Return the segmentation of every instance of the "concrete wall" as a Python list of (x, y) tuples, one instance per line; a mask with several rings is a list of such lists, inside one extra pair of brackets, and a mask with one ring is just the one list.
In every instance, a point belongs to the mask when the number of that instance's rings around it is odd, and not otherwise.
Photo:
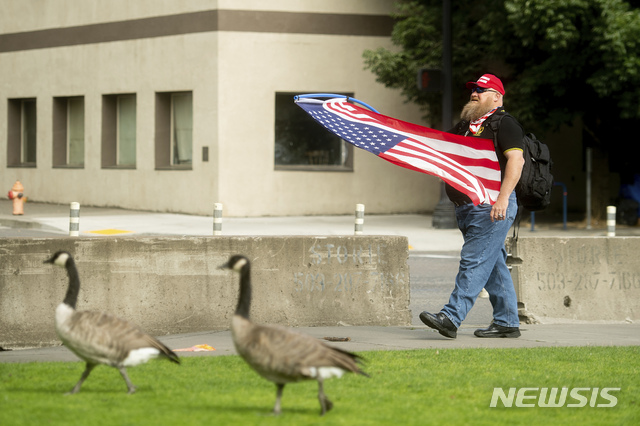
[(527, 322), (548, 322), (556, 320), (607, 321), (640, 321), (640, 263), (637, 258), (640, 247), (640, 237), (520, 237), (517, 242), (508, 241), (508, 250), (512, 255), (509, 261), (513, 267), (512, 274), (518, 296), (520, 316)]
[(230, 271), (217, 269), (233, 254), (243, 253), (252, 260), (253, 292), (252, 318), (257, 322), (297, 326), (335, 325), (342, 322), (353, 325), (408, 325), (412, 322), (409, 307), (410, 288), (407, 238), (392, 236), (281, 237), (97, 238), (0, 239), (0, 347), (29, 347), (59, 344), (54, 328), (54, 309), (64, 298), (68, 282), (66, 270), (42, 262), (58, 250), (67, 250), (75, 257), (82, 283), (77, 309), (82, 310), (103, 310), (131, 321), (153, 335), (223, 329), (228, 329), (237, 302), (238, 276)]

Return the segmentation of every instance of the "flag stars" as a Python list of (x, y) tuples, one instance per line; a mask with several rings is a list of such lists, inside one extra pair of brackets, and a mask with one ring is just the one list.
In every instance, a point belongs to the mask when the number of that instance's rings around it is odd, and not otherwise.
[(308, 109), (310, 116), (319, 122), (327, 129), (340, 138), (352, 143), (356, 146), (367, 150), (377, 155), (386, 151), (396, 143), (404, 139), (404, 135), (396, 134), (393, 130), (373, 125), (371, 120), (365, 118), (366, 122), (355, 118), (344, 119), (340, 114), (332, 111), (325, 110), (321, 106)]

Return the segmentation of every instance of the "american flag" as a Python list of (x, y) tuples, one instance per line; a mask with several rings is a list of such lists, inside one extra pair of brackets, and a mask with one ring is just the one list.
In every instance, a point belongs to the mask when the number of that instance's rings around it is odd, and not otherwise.
[(359, 148), (364, 149), (396, 165), (438, 177), (468, 196), (475, 205), (495, 203), (500, 189), (501, 173), (494, 147), (493, 141), (489, 139), (466, 137), (439, 131), (399, 120), (376, 113), (348, 102), (344, 97), (325, 100), (303, 97), (296, 97), (296, 103), (327, 129), (346, 141)]

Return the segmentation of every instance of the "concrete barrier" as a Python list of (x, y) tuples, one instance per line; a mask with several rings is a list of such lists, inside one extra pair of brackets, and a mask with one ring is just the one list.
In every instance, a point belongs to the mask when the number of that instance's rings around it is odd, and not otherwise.
[(508, 261), (512, 267), (512, 275), (518, 298), (521, 320), (531, 323), (557, 320), (604, 321), (640, 321), (640, 263), (637, 258), (640, 248), (640, 237), (520, 237), (517, 242), (509, 238), (506, 248), (511, 255)]
[(235, 273), (217, 268), (233, 254), (242, 253), (252, 259), (253, 294), (252, 317), (256, 322), (298, 326), (317, 326), (344, 323), (354, 325), (411, 325), (411, 314), (409, 308), (410, 286), (407, 237), (394, 236), (329, 236), (239, 237), (218, 236), (212, 237), (156, 238), (13, 238), (0, 240), (0, 347), (36, 347), (60, 344), (54, 329), (54, 310), (64, 297), (68, 282), (65, 270), (42, 262), (58, 250), (68, 250), (76, 260), (81, 282), (78, 310), (104, 310), (133, 322), (152, 335), (228, 329), (237, 302), (238, 278)]

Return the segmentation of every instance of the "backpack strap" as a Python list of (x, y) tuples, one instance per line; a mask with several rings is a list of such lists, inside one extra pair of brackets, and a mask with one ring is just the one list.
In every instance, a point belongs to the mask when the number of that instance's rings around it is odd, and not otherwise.
[(513, 240), (517, 242), (518, 241), (518, 237), (523, 210), (522, 206), (519, 201), (518, 204), (518, 208), (517, 212), (516, 217), (514, 220), (513, 229)]
[(502, 109), (492, 114), (489, 120), (489, 125), (493, 132), (494, 136), (494, 145), (497, 150), (497, 135), (500, 124), (502, 120), (505, 116), (510, 115)]
[[(503, 109), (502, 109), (491, 115), (489, 125), (493, 132), (493, 136), (494, 148), (497, 153), (498, 147), (497, 138), (498, 134), (498, 130), (501, 122), (503, 118), (509, 114)], [(517, 242), (519, 233), (520, 223), (522, 218), (523, 206), (517, 198), (517, 212), (516, 217), (513, 224), (513, 240)]]
[(458, 122), (452, 129), (447, 132), (459, 135), (463, 135), (464, 133), (463, 129), (468, 128), (469, 124), (469, 122), (465, 120), (461, 120), (463, 121)]

